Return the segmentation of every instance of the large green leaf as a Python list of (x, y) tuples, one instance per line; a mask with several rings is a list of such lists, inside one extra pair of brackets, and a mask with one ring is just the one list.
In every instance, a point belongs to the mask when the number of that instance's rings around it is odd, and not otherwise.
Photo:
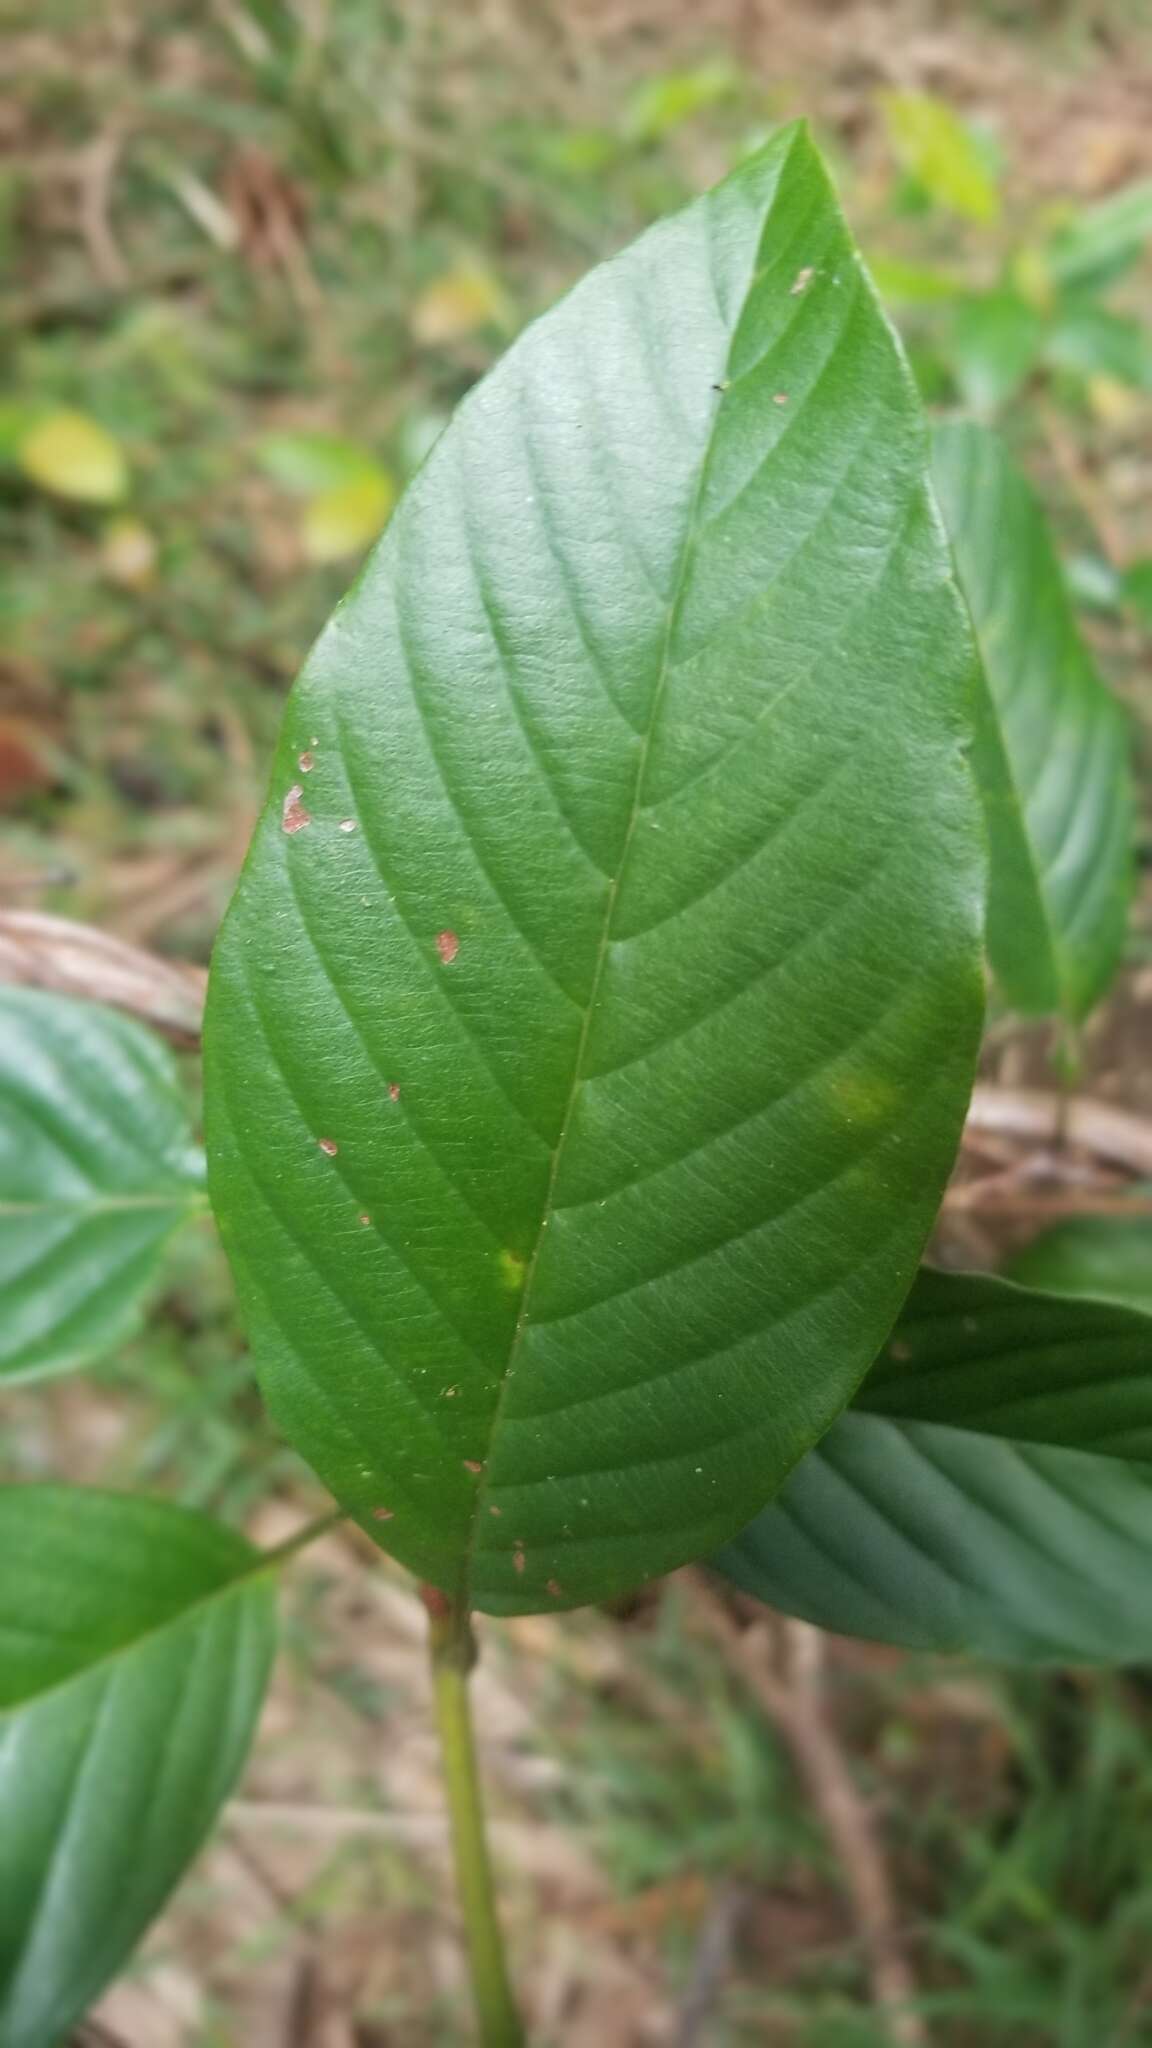
[(1061, 1012), (1070, 1022), (1080, 1020), (1106, 986), (1121, 957), (1132, 878), (1133, 813), (1126, 720), (1100, 679), (1079, 633), (1042, 511), (994, 432), (972, 424), (950, 422), (935, 434), (934, 479), (982, 652), (986, 679), (975, 758), (984, 794), (992, 857), (987, 943), (994, 971), (1009, 1002), (1027, 1013)]
[(793, 1474), (782, 1493), (714, 1562), (744, 1590), (835, 1630), (924, 1648), (968, 1650), (1012, 1659), (1123, 1662), (1152, 1654), (1152, 1319), (1128, 1308), (1035, 1293), (995, 1279), (925, 1272), (916, 1285), (890, 1343), (849, 1409)]
[(53, 2048), (119, 1967), (197, 1850), (242, 1765), (260, 1706), (274, 1642), (273, 1598), (260, 1556), (237, 1536), (198, 1514), (146, 1499), (54, 1486), (32, 1486), (0, 1492), (0, 1814), (0, 2040), (5, 2048)]
[(290, 701), (268, 804), (214, 961), (207, 1036), (211, 1186), (273, 1414), (372, 1535), (425, 1577), (493, 1609), (595, 1599), (709, 1548), (739, 1528), (840, 1409), (896, 1313), (936, 1204), (968, 1090), (980, 1009), (974, 949), (982, 880), (964, 746), (973, 654), (925, 479), (923, 433), (909, 379), (810, 142), (790, 129), (710, 195), (594, 274), (515, 346), (437, 444), (360, 581), (322, 639)]
[(173, 1062), (159, 1041), (139, 1025), (102, 1006), (27, 990), (0, 988), (0, 1378), (28, 1379), (83, 1364), (107, 1351), (133, 1328), (166, 1239), (202, 1200), (202, 1160), (194, 1145)]

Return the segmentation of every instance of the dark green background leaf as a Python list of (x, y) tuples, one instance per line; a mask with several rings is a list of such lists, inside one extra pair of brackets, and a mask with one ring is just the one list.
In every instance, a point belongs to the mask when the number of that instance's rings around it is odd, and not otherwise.
[(1008, 1659), (1125, 1662), (1152, 1654), (1152, 1319), (1122, 1307), (1030, 1292), (983, 1276), (923, 1273), (895, 1332), (853, 1405), (793, 1474), (781, 1497), (714, 1561), (742, 1589), (831, 1629), (917, 1647), (966, 1650)]
[(1126, 719), (1098, 676), (1078, 630), (1041, 508), (995, 433), (973, 424), (950, 422), (935, 434), (935, 482), (983, 656), (987, 689), (974, 757), (984, 793), (992, 856), (987, 940), (993, 969), (1009, 1003), (1027, 1013), (1059, 1012), (1072, 1021), (1080, 1020), (1107, 985), (1121, 957), (1132, 878), (1133, 814)]
[(153, 1500), (54, 1486), (30, 1486), (0, 1492), (0, 1810), (0, 2036), (5, 2048), (52, 2048), (115, 1973), (197, 1850), (243, 1763), (262, 1698), (274, 1642), (273, 1595), (258, 1554), (237, 1536), (200, 1515)]
[(1123, 1302), (1152, 1311), (1152, 1214), (1138, 1217), (1086, 1216), (1071, 1218), (1047, 1230), (1004, 1268), (1010, 1278), (1029, 1286)]
[(838, 1412), (895, 1315), (937, 1202), (967, 1096), (980, 1012), (974, 944), (982, 884), (971, 788), (962, 757), (973, 653), (925, 481), (923, 431), (911, 386), (810, 142), (790, 129), (711, 195), (603, 267), (526, 335), (456, 416), (310, 661), (288, 709), (270, 800), (215, 959), (207, 1044), (213, 1192), (274, 1416), (371, 1534), (422, 1575), (491, 1608), (522, 1609), (598, 1598), (708, 1549), (739, 1527)]
[(95, 1004), (19, 989), (0, 989), (0, 1377), (31, 1379), (92, 1361), (131, 1332), (168, 1236), (202, 1201), (202, 1158), (194, 1145), (173, 1062), (160, 1041), (133, 1021)]
[(854, 1406), (902, 1420), (944, 1422), (1015, 1440), (1095, 1450), (1119, 1457), (1152, 1459), (1152, 1319), (1127, 1306), (1034, 1291), (991, 1276), (924, 1270), (918, 1278), (894, 1334), (859, 1391)]

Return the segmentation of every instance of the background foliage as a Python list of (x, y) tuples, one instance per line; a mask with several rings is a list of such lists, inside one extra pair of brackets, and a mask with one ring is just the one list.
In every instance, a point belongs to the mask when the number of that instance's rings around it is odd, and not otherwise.
[[(4, 393), (0, 422), (3, 663), (0, 685), (0, 891), (8, 904), (66, 911), (182, 959), (204, 960), (250, 828), (288, 680), (381, 520), (462, 393), (522, 325), (599, 256), (723, 171), (777, 120), (809, 111), (931, 403), (998, 423), (1048, 507), (1091, 657), (1136, 720), (1147, 720), (1152, 591), (1148, 434), (1152, 372), (1148, 33), (1139, 6), (854, 7), (441, 4), (224, 0), (213, 6), (47, 3), (9, 35), (0, 228)], [(718, 2042), (879, 2043), (834, 1865), (778, 1748), (674, 1589), (617, 1617), (529, 1618), (502, 1631), (479, 1704), (501, 1797), (518, 1939), (534, 1963), (533, 1996), (556, 2040), (671, 2041), (705, 1926), (737, 1930)], [(438, 1797), (423, 1728), (419, 1629), (398, 1579), (373, 1579), (331, 1539), (301, 1573), (263, 1756), (223, 1834), (105, 2013), (127, 2040), (167, 2043), (450, 2041), (460, 1993), (425, 1822)], [(828, 1682), (841, 1735), (881, 1816), (933, 2034), (944, 2044), (1152, 2040), (1147, 1954), (1152, 1773), (1146, 1676), (1005, 1675), (853, 1644), (833, 1649)], [(276, 1538), (287, 1508), (313, 1505), (312, 1483), (262, 1420), (210, 1226), (197, 1219), (173, 1241), (150, 1319), (91, 1376), (6, 1391), (0, 1441), (5, 1477), (144, 1486)], [(949, 1212), (944, 1254), (1069, 1286), (1091, 1256), (1096, 1288), (1135, 1295), (1146, 1254), (1072, 1239), (1028, 1251), (1039, 1211)], [(1092, 1092), (1149, 1111), (1147, 881), (1118, 986), (1088, 1028), (1082, 1057)], [(988, 1064), (998, 1079), (1043, 1080), (1050, 1033), (998, 1017)], [(195, 1206), (194, 1161), (180, 1138), (173, 1199)]]

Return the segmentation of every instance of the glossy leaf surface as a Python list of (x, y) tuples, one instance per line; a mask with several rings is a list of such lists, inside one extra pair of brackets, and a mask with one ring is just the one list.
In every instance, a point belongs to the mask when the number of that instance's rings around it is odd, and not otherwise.
[(987, 686), (975, 755), (985, 800), (992, 857), (987, 941), (993, 969), (1009, 1003), (1028, 1014), (1059, 1013), (1079, 1021), (1106, 987), (1121, 957), (1131, 888), (1133, 819), (1127, 725), (1120, 707), (1101, 681), (1080, 636), (1042, 510), (996, 434), (974, 424), (945, 423), (934, 436), (936, 486), (982, 652)]
[(849, 1410), (793, 1474), (779, 1499), (714, 1561), (742, 1589), (828, 1628), (916, 1647), (973, 1651), (1009, 1659), (1121, 1662), (1147, 1657), (1152, 1643), (1152, 1320), (1133, 1310), (1032, 1292), (981, 1276), (923, 1273), (888, 1346)]
[(53, 1486), (29, 1486), (0, 1492), (0, 1809), (0, 2036), (5, 2048), (53, 2048), (119, 1968), (199, 1847), (244, 1760), (264, 1691), (274, 1640), (273, 1598), (258, 1554), (233, 1533), (195, 1513), (141, 1498)]
[(268, 806), (215, 959), (207, 1042), (213, 1194), (274, 1416), (365, 1528), (421, 1575), (491, 1608), (523, 1609), (598, 1598), (712, 1547), (745, 1521), (845, 1402), (896, 1312), (934, 1210), (967, 1095), (980, 1010), (974, 945), (982, 876), (963, 741), (972, 649), (925, 480), (922, 429), (910, 383), (810, 142), (792, 129), (701, 202), (595, 273), (514, 347), (441, 438), (291, 698)]
[(0, 989), (0, 1378), (34, 1378), (91, 1362), (131, 1332), (168, 1236), (202, 1201), (202, 1160), (194, 1145), (174, 1065), (165, 1047), (143, 1027), (102, 1006), (21, 989)]

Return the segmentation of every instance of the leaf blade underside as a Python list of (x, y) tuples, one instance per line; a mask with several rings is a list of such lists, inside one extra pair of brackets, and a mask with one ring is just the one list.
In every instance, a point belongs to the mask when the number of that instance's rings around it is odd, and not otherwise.
[(1134, 816), (1126, 716), (1100, 677), (1078, 627), (1042, 508), (994, 431), (969, 422), (944, 422), (933, 434), (934, 479), (983, 659), (984, 679), (973, 759), (983, 789), (990, 844), (988, 947), (992, 968), (1009, 1003), (1027, 1014), (1058, 1013), (1077, 1024), (1102, 994), (1121, 960), (1134, 875)]
[(603, 1597), (709, 1547), (832, 1420), (895, 1314), (932, 1216), (960, 1123), (979, 1025), (980, 852), (963, 746), (973, 655), (925, 480), (922, 429), (910, 383), (809, 141), (790, 130), (720, 188), (598, 271), (520, 341), (456, 416), (293, 692), (267, 807), (214, 963), (206, 1041), (212, 1190), (273, 1415), (371, 1534), (419, 1573), (484, 1607), (515, 1610)]
[(92, 1362), (132, 1333), (169, 1236), (203, 1202), (202, 1161), (195, 1148), (173, 1061), (160, 1041), (133, 1020), (95, 1003), (23, 989), (0, 989), (0, 1291), (5, 1309), (0, 1328), (0, 1380), (38, 1379)]
[(1152, 1317), (1115, 1304), (1036, 1292), (985, 1276), (923, 1272), (886, 1348), (852, 1404), (788, 1480), (781, 1496), (712, 1561), (743, 1590), (829, 1629), (919, 1648), (964, 1651), (1017, 1661), (1123, 1663), (1146, 1658), (1152, 1648), (1152, 1596), (1146, 1564), (1152, 1540)]
[(8, 2048), (43, 2048), (62, 2037), (118, 1969), (200, 1846), (243, 1762), (260, 1707), (274, 1644), (274, 1609), (261, 1558), (241, 1538), (205, 1517), (162, 1502), (65, 1486), (16, 1486), (0, 1494), (0, 1529), (6, 1569), (0, 1594), (0, 1795), (6, 1820), (0, 1845), (0, 2036)]

